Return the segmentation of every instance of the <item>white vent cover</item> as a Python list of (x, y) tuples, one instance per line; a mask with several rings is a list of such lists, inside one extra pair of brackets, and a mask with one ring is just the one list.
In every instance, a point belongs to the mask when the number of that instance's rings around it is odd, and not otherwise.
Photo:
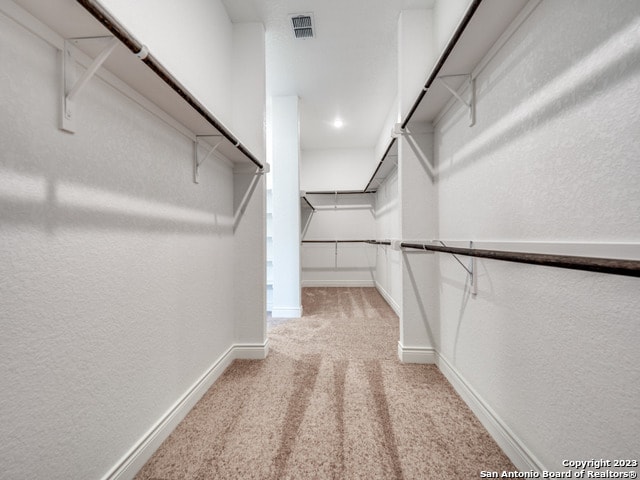
[(314, 21), (312, 13), (306, 13), (302, 14), (295, 14), (289, 15), (290, 21), (291, 19), (291, 24), (295, 38), (312, 38), (315, 36), (314, 31)]

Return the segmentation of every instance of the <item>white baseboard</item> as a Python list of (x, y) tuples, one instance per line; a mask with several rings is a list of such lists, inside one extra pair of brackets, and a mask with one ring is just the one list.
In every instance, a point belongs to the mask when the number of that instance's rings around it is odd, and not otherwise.
[(158, 421), (119, 461), (103, 478), (103, 480), (131, 480), (149, 459), (161, 444), (184, 418), (200, 399), (235, 359), (264, 359), (268, 352), (269, 348), (268, 340), (262, 344), (237, 344), (232, 346), (212, 365), (210, 369), (191, 386), (188, 390)]
[(400, 308), (396, 301), (392, 298), (390, 294), (381, 286), (379, 282), (375, 282), (375, 286), (378, 291), (383, 297), (385, 300), (398, 316), (400, 316)]
[(491, 408), (465, 380), (455, 368), (441, 355), (437, 353), (437, 364), (440, 370), (469, 407), (516, 467), (521, 471), (525, 472), (533, 470), (539, 472), (547, 470), (535, 457), (524, 444), (497, 415)]
[(258, 344), (237, 344), (233, 347), (234, 349), (234, 359), (240, 359), (261, 360), (266, 358), (268, 354), (269, 350), (269, 340), (267, 339), (262, 345)]
[(302, 306), (298, 307), (280, 307), (274, 306), (271, 311), (272, 317), (277, 318), (298, 318), (302, 317)]
[(375, 287), (375, 282), (372, 280), (314, 280), (302, 280), (302, 287), (368, 287)]
[(400, 342), (398, 342), (398, 357), (402, 363), (429, 364), (435, 364), (437, 360), (437, 354), (435, 349), (430, 347), (411, 347), (405, 346)]

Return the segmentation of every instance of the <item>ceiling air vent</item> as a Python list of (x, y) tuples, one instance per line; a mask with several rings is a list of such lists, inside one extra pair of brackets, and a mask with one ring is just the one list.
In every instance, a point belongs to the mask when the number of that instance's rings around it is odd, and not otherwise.
[(313, 14), (309, 13), (305, 14), (294, 14), (289, 16), (291, 20), (293, 31), (295, 38), (314, 38), (314, 27)]

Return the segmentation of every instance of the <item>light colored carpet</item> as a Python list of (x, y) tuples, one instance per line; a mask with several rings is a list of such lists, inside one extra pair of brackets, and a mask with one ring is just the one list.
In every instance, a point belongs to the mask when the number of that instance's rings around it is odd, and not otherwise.
[(304, 317), (274, 326), (270, 332), (270, 354), (265, 361), (235, 361), (187, 416), (136, 476), (136, 480), (219, 479), (476, 479), (481, 470), (501, 471), (515, 468), (435, 366), (401, 364), (397, 358), (398, 318), (374, 288), (305, 288), (303, 292)]

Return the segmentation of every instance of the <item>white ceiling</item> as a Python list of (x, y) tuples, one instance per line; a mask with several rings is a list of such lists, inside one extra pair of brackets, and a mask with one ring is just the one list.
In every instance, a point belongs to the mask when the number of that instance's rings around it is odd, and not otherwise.
[[(397, 33), (397, 21), (400, 10), (414, 8), (431, 8), (435, 0), (222, 0), (233, 22), (260, 21), (265, 25), (266, 35), (267, 92), (268, 96), (287, 95), (298, 95), (300, 99), (301, 145), (303, 149), (332, 148), (374, 148), (386, 116), (396, 95)], [(289, 22), (290, 13), (314, 13), (316, 38), (311, 39), (294, 39)], [(339, 116), (345, 125), (337, 130), (331, 123)]]

